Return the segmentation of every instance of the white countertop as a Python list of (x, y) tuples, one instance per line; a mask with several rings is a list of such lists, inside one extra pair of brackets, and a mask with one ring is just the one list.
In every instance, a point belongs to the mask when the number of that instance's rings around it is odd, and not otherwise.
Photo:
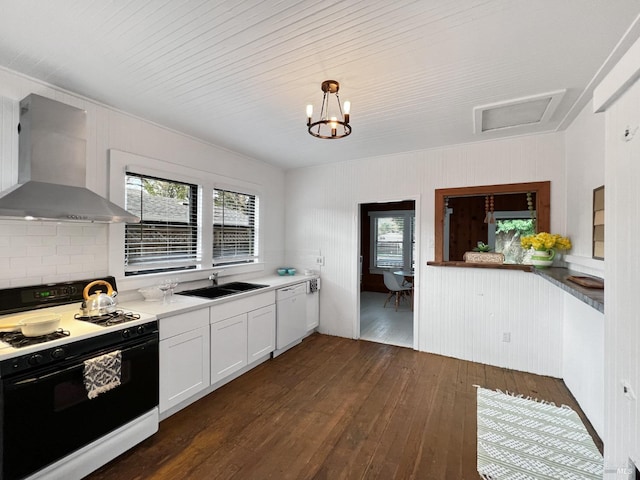
[[(318, 277), (318, 275), (296, 275), (291, 276), (287, 275), (283, 276), (273, 275), (256, 278), (241, 280), (244, 282), (268, 285), (268, 287), (252, 290), (214, 299), (210, 299), (190, 296), (174, 294), (171, 303), (164, 304), (162, 300), (156, 301), (146, 301), (142, 299), (136, 300), (128, 300), (118, 304), (119, 308), (142, 312), (154, 315), (159, 319), (224, 303), (271, 291)], [(190, 290), (190, 287), (185, 287), (181, 290)], [(219, 286), (224, 286), (224, 283), (220, 283)]]

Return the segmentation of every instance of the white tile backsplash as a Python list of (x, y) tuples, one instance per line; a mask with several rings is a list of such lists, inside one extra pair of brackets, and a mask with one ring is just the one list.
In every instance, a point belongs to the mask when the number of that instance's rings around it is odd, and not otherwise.
[(50, 236), (57, 235), (56, 226), (55, 224), (39, 225), (27, 224), (27, 234), (31, 236), (38, 235)]
[(56, 251), (56, 247), (53, 245), (42, 246), (40, 245), (35, 246), (27, 246), (27, 253), (29, 257), (46, 257), (55, 255)]
[(57, 234), (65, 236), (82, 236), (85, 234), (82, 225), (59, 225), (57, 229)]
[(108, 226), (104, 224), (96, 225), (74, 225), (45, 222), (30, 222), (15, 220), (2, 220), (0, 224), (0, 249), (0, 288), (5, 288), (54, 282), (61, 282), (84, 278), (92, 278), (98, 275), (106, 275), (108, 270), (106, 248)]
[(71, 246), (78, 246), (80, 247), (88, 245), (95, 245), (95, 238), (92, 236), (86, 236), (82, 235), (84, 236), (75, 236), (69, 237)]
[(25, 257), (27, 254), (27, 246), (23, 245), (14, 246), (10, 245), (5, 248), (0, 249), (0, 258), (4, 258)]
[(34, 246), (38, 246), (42, 245), (42, 237), (38, 235), (34, 236), (22, 235), (12, 237), (11, 242), (11, 247), (20, 246), (27, 246), (25, 247)]
[(70, 263), (70, 255), (60, 255), (57, 254), (44, 257), (42, 260), (43, 265), (65, 265)]
[(79, 254), (77, 255), (69, 255), (69, 264), (90, 264), (94, 262), (96, 256), (92, 255), (83, 254)]
[(27, 275), (31, 277), (40, 277), (50, 275), (56, 275), (58, 266), (54, 265), (45, 265), (41, 264), (32, 266), (27, 266)]
[[(77, 246), (71, 246), (67, 244), (63, 245), (59, 244), (57, 246), (57, 255), (72, 255), (77, 254), (79, 250)], [(65, 238), (68, 240), (68, 237)]]
[[(69, 274), (76, 273), (74, 274), (81, 274), (84, 270), (84, 264), (77, 264), (75, 265), (70, 264), (66, 265), (57, 265), (56, 268), (57, 268), (56, 273), (59, 274)], [(84, 276), (81, 277), (77, 275), (76, 278), (84, 278)]]

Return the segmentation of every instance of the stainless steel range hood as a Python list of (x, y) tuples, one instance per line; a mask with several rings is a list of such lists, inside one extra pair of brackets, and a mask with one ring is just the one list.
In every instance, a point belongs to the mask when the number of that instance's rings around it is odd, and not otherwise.
[(18, 184), (0, 193), (0, 217), (77, 222), (140, 222), (139, 218), (86, 188), (86, 111), (32, 93), (20, 102), (19, 159)]

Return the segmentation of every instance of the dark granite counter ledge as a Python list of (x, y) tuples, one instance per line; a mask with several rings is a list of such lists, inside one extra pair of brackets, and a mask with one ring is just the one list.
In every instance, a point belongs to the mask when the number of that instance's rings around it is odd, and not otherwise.
[(590, 276), (583, 273), (570, 270), (566, 268), (554, 267), (546, 269), (534, 269), (534, 273), (536, 273), (568, 293), (601, 312), (604, 313), (604, 289), (586, 288), (568, 280), (567, 277), (572, 276)]

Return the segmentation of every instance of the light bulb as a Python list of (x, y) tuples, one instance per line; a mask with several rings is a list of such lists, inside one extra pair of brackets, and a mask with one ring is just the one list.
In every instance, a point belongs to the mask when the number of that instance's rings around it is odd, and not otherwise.
[(313, 113), (313, 105), (310, 104), (306, 106), (306, 113), (308, 118), (311, 118)]
[(330, 122), (331, 132), (331, 136), (334, 137), (337, 135), (337, 118), (335, 117), (331, 117)]
[(345, 101), (343, 106), (344, 108), (344, 112), (347, 116), (350, 112), (350, 105), (351, 107), (350, 101)]

